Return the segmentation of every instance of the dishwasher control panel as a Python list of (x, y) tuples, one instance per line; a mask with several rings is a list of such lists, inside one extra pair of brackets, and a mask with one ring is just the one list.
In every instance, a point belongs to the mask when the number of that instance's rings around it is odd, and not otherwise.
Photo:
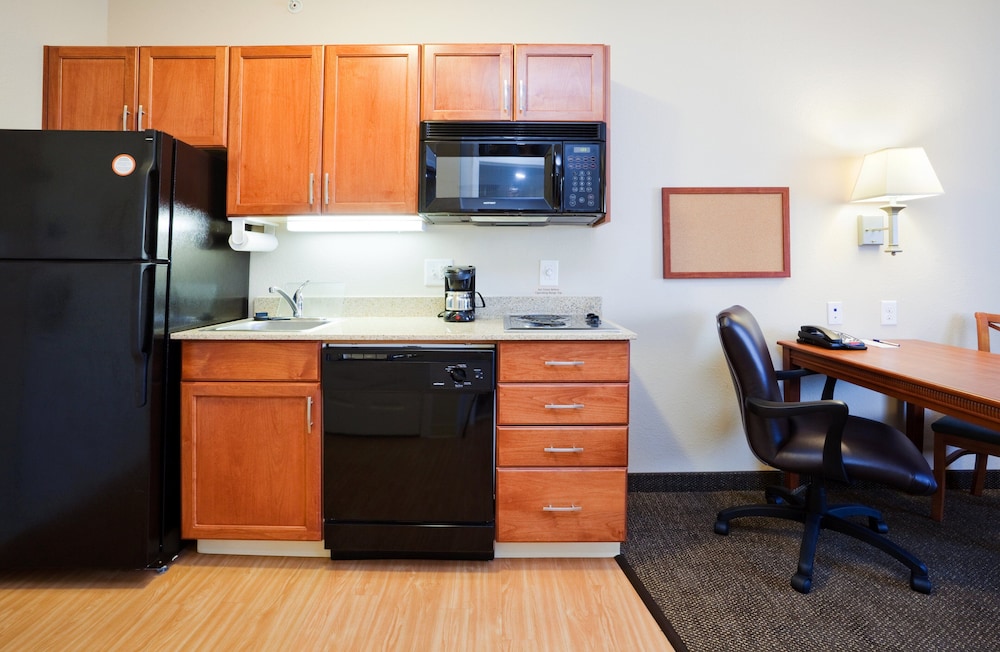
[(495, 387), (495, 350), (476, 347), (391, 346), (351, 346), (330, 344), (323, 348), (323, 389), (339, 387), (347, 389), (377, 386), (381, 389), (397, 389), (402, 390), (429, 389), (479, 391), (492, 391)]

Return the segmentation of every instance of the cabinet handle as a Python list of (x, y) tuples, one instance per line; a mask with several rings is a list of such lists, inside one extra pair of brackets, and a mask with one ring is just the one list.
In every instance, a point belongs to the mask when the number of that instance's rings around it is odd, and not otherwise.
[(325, 173), (324, 178), (323, 201), (324, 205), (329, 205), (329, 177), (330, 177), (329, 173)]
[(503, 94), (504, 92), (503, 103), (503, 110), (504, 114), (509, 114), (511, 107), (511, 99), (510, 95), (511, 87), (509, 79), (504, 79), (504, 87)]
[(308, 201), (309, 205), (312, 206), (314, 199), (314, 173), (310, 173), (309, 176)]
[(307, 432), (310, 433), (312, 432), (313, 420), (312, 410), (313, 406), (313, 397), (307, 397)]
[(518, 100), (519, 113), (523, 114), (526, 109), (525, 86), (525, 82), (523, 79), (519, 80), (519, 84), (518, 93), (519, 93)]
[(549, 446), (551, 447), (546, 447), (542, 450), (547, 453), (580, 453), (584, 452), (584, 447), (553, 447)]
[(581, 366), (585, 364), (585, 361), (568, 361), (548, 360), (544, 362), (545, 366)]
[(546, 404), (544, 409), (582, 409), (586, 406), (581, 403), (576, 403), (572, 404)]
[(127, 125), (129, 113), (127, 104), (123, 105), (122, 124), (122, 131), (128, 131)]
[(548, 512), (578, 512), (582, 511), (582, 507), (574, 504), (567, 506), (556, 506), (549, 504), (551, 505), (544, 506), (541, 510)]
[(143, 122), (144, 112), (143, 105), (140, 104), (138, 108), (138, 123), (137, 131), (143, 131)]

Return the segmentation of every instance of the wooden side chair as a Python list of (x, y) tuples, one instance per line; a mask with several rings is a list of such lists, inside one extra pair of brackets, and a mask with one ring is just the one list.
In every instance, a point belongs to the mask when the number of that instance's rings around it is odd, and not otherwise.
[[(985, 484), (988, 456), (1000, 456), (1000, 432), (966, 422), (954, 417), (945, 416), (931, 424), (934, 435), (934, 452), (933, 469), (938, 488), (932, 499), (931, 518), (940, 522), (943, 518), (945, 491), (945, 469), (959, 458), (969, 454), (976, 456), (971, 493), (977, 496), (981, 495)], [(976, 312), (975, 317), (977, 333), (977, 344), (980, 351), (990, 352), (990, 329), (1000, 331), (1000, 314)], [(949, 455), (947, 451), (948, 447), (956, 448)]]

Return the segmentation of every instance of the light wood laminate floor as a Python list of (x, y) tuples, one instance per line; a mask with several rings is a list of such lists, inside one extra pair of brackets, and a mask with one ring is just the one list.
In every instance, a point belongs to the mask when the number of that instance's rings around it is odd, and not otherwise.
[(0, 572), (0, 650), (263, 650), (343, 650), (482, 651), (503, 650), (560, 651), (605, 650), (652, 651), (673, 649), (613, 559), (499, 559), (489, 562), (437, 561), (332, 561), (324, 559), (204, 555), (188, 550), (163, 574), (146, 571)]

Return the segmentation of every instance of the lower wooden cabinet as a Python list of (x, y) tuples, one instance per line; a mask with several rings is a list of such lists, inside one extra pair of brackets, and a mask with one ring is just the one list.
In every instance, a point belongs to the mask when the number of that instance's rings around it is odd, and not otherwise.
[(500, 342), (497, 399), (497, 540), (501, 542), (623, 542), (626, 528), (629, 372), (629, 341)]
[(625, 537), (625, 504), (627, 492), (627, 473), (625, 468), (526, 469), (499, 468), (497, 472), (497, 540), (524, 542), (594, 542), (623, 541)]
[(194, 539), (311, 540), (322, 539), (322, 424), (318, 342), (188, 342), (183, 343), (181, 397), (182, 537)]

